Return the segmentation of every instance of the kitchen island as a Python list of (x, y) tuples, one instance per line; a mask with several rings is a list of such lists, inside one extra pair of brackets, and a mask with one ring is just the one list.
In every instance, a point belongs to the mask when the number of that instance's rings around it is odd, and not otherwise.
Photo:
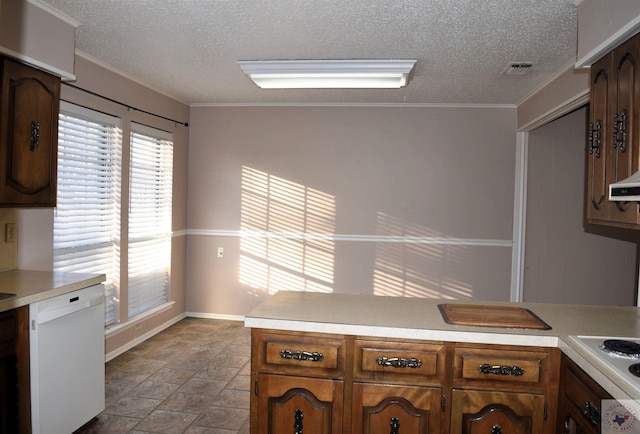
[[(582, 345), (575, 337), (590, 336), (640, 338), (640, 309), (633, 307), (617, 307), (524, 303), (499, 303), (334, 294), (291, 292), (284, 291), (272, 296), (245, 317), (245, 326), (252, 328), (252, 374), (256, 393), (261, 388), (273, 388), (275, 394), (287, 391), (286, 386), (271, 386), (292, 372), (297, 376), (290, 386), (311, 378), (317, 383), (312, 385), (320, 395), (325, 390), (325, 401), (340, 401), (340, 425), (359, 430), (367, 423), (358, 420), (361, 412), (357, 407), (373, 395), (368, 389), (403, 385), (402, 394), (418, 385), (426, 387), (421, 391), (413, 391), (413, 396), (427, 396), (429, 391), (435, 391), (430, 402), (415, 406), (426, 414), (442, 401), (448, 417), (458, 409), (445, 406), (444, 400), (456, 401), (456, 393), (468, 401), (476, 399), (467, 389), (479, 394), (489, 393), (489, 386), (476, 377), (478, 364), (472, 369), (465, 366), (466, 361), (483, 361), (486, 354), (509, 361), (515, 360), (526, 368), (513, 371), (512, 367), (500, 365), (497, 370), (509, 373), (495, 377), (493, 381), (507, 379), (508, 401), (524, 396), (534, 408), (540, 396), (545, 396), (546, 402), (540, 402), (541, 411), (546, 413), (549, 402), (555, 411), (560, 380), (560, 357), (566, 357), (582, 369), (612, 397), (618, 399), (640, 399), (640, 378), (621, 374), (611, 367), (606, 358), (598, 357)], [(438, 305), (446, 304), (484, 305), (489, 313), (494, 306), (517, 307), (528, 310), (552, 328), (493, 327), (449, 324), (444, 318)], [(378, 356), (386, 351), (392, 356), (407, 349), (407, 358), (400, 357), (413, 374), (423, 370), (421, 380), (395, 380), (387, 365), (376, 373), (376, 368), (367, 368), (369, 349)], [(252, 423), (257, 424), (256, 413), (263, 414), (274, 409), (252, 396)], [(432, 372), (422, 366), (412, 369), (414, 359), (433, 361)], [(453, 416), (444, 423), (435, 424), (436, 429), (451, 427), (458, 423)], [(292, 358), (304, 361), (302, 367), (287, 368)], [(553, 432), (554, 428), (547, 425), (537, 432)], [(307, 362), (319, 358), (318, 353), (325, 358), (314, 365)], [(333, 381), (331, 388), (319, 381)], [(382, 389), (376, 390), (377, 396), (382, 396)], [(322, 350), (311, 351), (314, 345)]]

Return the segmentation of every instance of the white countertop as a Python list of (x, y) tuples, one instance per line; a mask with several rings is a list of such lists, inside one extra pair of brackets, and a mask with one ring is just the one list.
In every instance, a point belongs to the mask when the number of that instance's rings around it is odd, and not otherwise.
[[(579, 365), (617, 399), (640, 399), (640, 388), (634, 388), (617, 378), (617, 374), (570, 339), (569, 335), (581, 335), (611, 337), (640, 337), (640, 307), (624, 307), (525, 303), (510, 303), (377, 296), (365, 295), (329, 294), (282, 291), (272, 296), (245, 317), (245, 326), (257, 328), (395, 338), (533, 346), (558, 347)], [(462, 326), (445, 323), (437, 306), (443, 303), (455, 303), (484, 305), (515, 305), (527, 308), (550, 326), (549, 330)]]
[(0, 299), (0, 312), (6, 311), (67, 293), (103, 282), (106, 277), (102, 274), (71, 273), (40, 271), (18, 270), (0, 272), (0, 293), (8, 293), (15, 294), (15, 297)]

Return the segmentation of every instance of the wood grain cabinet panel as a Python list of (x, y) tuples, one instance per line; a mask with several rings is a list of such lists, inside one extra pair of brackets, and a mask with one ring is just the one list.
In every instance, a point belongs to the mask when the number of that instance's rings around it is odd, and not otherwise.
[(535, 434), (544, 432), (545, 418), (545, 399), (544, 395), (495, 391), (463, 390), (455, 389), (452, 395), (452, 410), (451, 433), (474, 434)]
[(342, 433), (343, 396), (344, 384), (341, 380), (336, 380), (265, 374), (259, 376), (257, 434), (338, 434)]
[(357, 382), (353, 386), (352, 432), (367, 434), (399, 434), (410, 433), (417, 434), (438, 433), (440, 428), (441, 394), (441, 388), (434, 388), (386, 384), (370, 384)]
[(416, 382), (422, 384), (431, 382), (440, 383), (444, 377), (446, 352), (444, 343), (426, 343), (371, 340), (357, 339), (354, 344), (354, 365), (353, 374), (355, 378), (375, 380)]

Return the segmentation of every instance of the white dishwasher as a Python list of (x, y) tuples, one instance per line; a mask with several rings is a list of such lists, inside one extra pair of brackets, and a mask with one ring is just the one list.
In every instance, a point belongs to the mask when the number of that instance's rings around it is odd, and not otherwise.
[(99, 284), (41, 301), (30, 305), (30, 357), (32, 434), (70, 434), (99, 414), (105, 407), (105, 381), (104, 286)]

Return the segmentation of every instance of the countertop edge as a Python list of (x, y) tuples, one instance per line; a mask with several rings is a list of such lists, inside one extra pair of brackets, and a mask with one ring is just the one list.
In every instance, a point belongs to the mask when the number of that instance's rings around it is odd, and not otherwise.
[(103, 274), (73, 273), (20, 270), (13, 270), (0, 273), (0, 292), (14, 293), (17, 296), (0, 301), (0, 312), (18, 308), (94, 285), (104, 282), (107, 277)]

